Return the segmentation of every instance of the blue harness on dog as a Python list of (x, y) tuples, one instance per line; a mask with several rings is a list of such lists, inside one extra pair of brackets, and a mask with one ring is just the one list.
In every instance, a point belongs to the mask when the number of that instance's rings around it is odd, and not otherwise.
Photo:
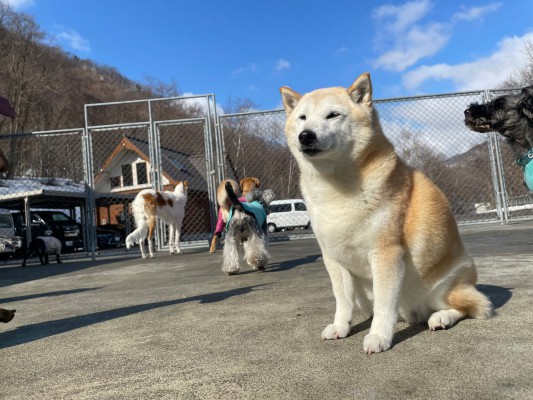
[[(265, 225), (267, 216), (265, 211), (262, 205), (258, 201), (254, 201), (250, 203), (241, 202), (242, 206), (247, 214), (253, 214), (253, 215), (257, 221), (259, 226), (262, 227)], [(229, 213), (228, 218), (226, 225), (226, 229), (227, 231), (231, 219), (233, 215), (234, 207), (232, 206)]]
[(529, 190), (533, 192), (533, 163), (531, 162), (533, 158), (533, 148), (528, 151), (525, 155), (515, 161), (518, 165), (522, 166), (524, 174), (524, 179), (527, 186)]

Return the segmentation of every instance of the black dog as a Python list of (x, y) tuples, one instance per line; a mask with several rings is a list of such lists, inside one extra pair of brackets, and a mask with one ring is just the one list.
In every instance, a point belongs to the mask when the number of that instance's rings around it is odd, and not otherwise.
[(57, 263), (61, 263), (60, 259), (61, 247), (61, 242), (56, 238), (52, 236), (41, 236), (34, 239), (30, 244), (24, 256), (22, 267), (26, 267), (26, 261), (30, 254), (35, 253), (39, 256), (39, 258), (41, 265), (49, 264), (49, 255), (56, 255), (56, 259)]
[(7, 323), (9, 322), (14, 318), (16, 310), (9, 310), (0, 308), (0, 322)]
[(533, 86), (522, 88), (520, 93), (516, 94), (502, 95), (487, 103), (483, 104), (473, 103), (464, 111), (465, 117), (465, 125), (471, 130), (476, 132), (485, 133), (491, 131), (495, 131), (506, 137), (506, 141), (510, 146), (513, 152), (517, 164), (523, 167), (525, 181), (532, 197), (533, 187), (532, 176), (533, 168), (533, 163), (528, 165), (533, 158)]

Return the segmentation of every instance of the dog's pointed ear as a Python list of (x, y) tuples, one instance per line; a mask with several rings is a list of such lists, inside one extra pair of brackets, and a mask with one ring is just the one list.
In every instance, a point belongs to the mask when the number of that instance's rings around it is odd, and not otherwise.
[(279, 89), (281, 93), (284, 106), (285, 110), (288, 116), (291, 112), (292, 112), (298, 103), (302, 96), (298, 93), (286, 86), (284, 86)]
[(522, 89), (522, 94), (524, 97), (517, 106), (519, 112), (523, 114), (528, 121), (533, 121), (533, 86), (529, 86), (531, 87), (526, 87)]
[(357, 79), (348, 89), (348, 93), (354, 102), (360, 104), (370, 107), (372, 106), (372, 85), (369, 73), (362, 73)]

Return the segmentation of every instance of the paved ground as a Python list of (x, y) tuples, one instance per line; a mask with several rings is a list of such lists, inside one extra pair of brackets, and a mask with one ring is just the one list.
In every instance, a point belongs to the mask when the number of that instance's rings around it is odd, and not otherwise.
[(312, 239), (275, 243), (271, 246), (272, 260), (267, 272), (252, 272), (246, 268), (237, 276), (227, 277), (220, 272), (221, 253), (213, 255), (198, 249), (177, 257), (158, 252), (154, 260), (145, 261), (137, 258), (99, 260), (95, 262), (72, 261), (43, 267), (33, 264), (25, 268), (0, 266), (0, 307), (18, 309), (13, 322), (0, 326), (1, 399), (305, 399), (533, 399), (533, 347), (531, 318), (533, 307), (533, 222), (506, 226), (486, 225), (461, 228), (467, 246), (478, 264), (479, 287), (494, 303), (498, 315), (489, 320), (464, 320), (448, 331), (429, 332), (425, 326), (398, 325), (393, 350), (367, 357), (362, 350), (362, 342), (370, 323), (365, 315), (357, 313), (351, 335), (344, 340), (322, 341), (319, 333), (333, 319), (334, 301), (329, 281), (316, 242)]

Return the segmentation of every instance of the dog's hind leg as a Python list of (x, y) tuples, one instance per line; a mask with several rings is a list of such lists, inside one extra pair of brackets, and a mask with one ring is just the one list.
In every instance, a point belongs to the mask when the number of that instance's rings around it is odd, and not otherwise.
[(56, 259), (57, 263), (62, 263), (60, 259), (60, 255), (58, 254), (56, 254)]
[[(150, 258), (154, 258), (153, 249), (153, 234), (155, 229), (156, 223), (156, 219), (155, 215), (148, 215), (148, 237), (147, 235), (148, 243), (148, 247)], [(145, 258), (144, 255), (143, 258)]]
[(171, 255), (174, 254), (174, 245), (175, 229), (175, 225), (173, 224), (171, 224), (168, 226), (169, 236), (168, 242), (169, 246), (169, 251)]
[(182, 254), (182, 252), (179, 246), (180, 238), (180, 234), (182, 226), (182, 222), (176, 222), (175, 227), (174, 244), (176, 251), (177, 254)]
[(260, 237), (256, 235), (251, 235), (247, 241), (243, 242), (244, 252), (244, 257), (246, 261), (253, 269), (258, 270), (264, 270), (268, 263), (269, 258), (269, 254), (267, 248), (267, 243), (265, 239)]
[(139, 242), (140, 252), (141, 252), (141, 256), (144, 260), (146, 257), (145, 248), (144, 243), (145, 239), (141, 239)]
[(237, 273), (240, 269), (239, 264), (239, 260), (238, 245), (237, 240), (234, 235), (228, 234), (226, 237), (224, 246), (223, 251), (223, 260), (222, 271), (227, 274), (230, 275)]

